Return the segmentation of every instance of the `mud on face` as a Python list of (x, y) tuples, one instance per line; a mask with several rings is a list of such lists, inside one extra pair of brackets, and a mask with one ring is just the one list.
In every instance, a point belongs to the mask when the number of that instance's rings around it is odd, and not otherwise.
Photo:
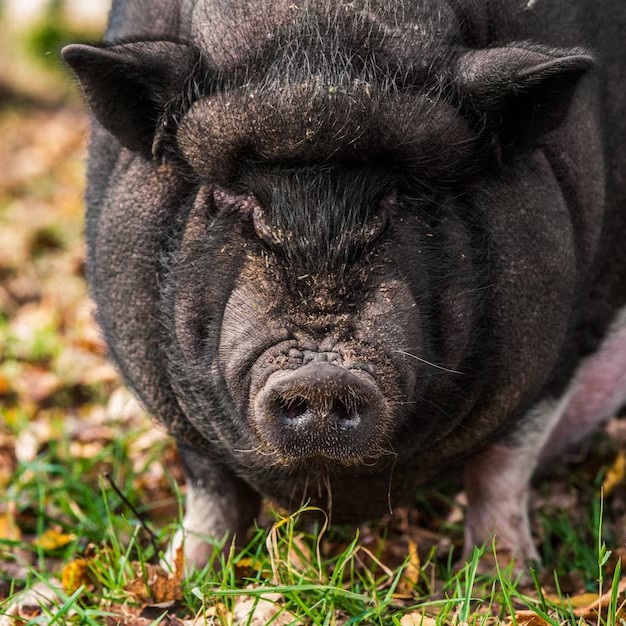
[(393, 275), (389, 244), (397, 198), (383, 186), (365, 186), (360, 175), (350, 172), (351, 184), (337, 178), (336, 171), (291, 173), (281, 182), (272, 174), (270, 194), (264, 180), (246, 181), (247, 188), (256, 187), (257, 194), (238, 199), (218, 191), (217, 199), (244, 213), (244, 230), (251, 244), (225, 309), (220, 333), (218, 361), (230, 396), (259, 441), (259, 453), (269, 455), (280, 465), (297, 466), (304, 460), (315, 458), (344, 465), (372, 461), (393, 451), (392, 438), (403, 417), (402, 402), (412, 395), (417, 380), (400, 353), (402, 348), (420, 341), (420, 322), (416, 304), (406, 284)]

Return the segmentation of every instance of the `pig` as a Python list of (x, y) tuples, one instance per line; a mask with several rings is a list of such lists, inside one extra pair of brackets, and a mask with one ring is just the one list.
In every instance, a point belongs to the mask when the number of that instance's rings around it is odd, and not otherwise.
[(417, 485), (463, 474), (466, 494), (465, 551), (495, 539), (499, 553), (521, 563), (539, 559), (530, 531), (527, 500), (534, 469), (585, 437), (626, 403), (626, 389), (626, 12), (617, 0), (598, 6), (589, 0), (114, 0), (104, 44), (68, 44), (62, 56), (77, 77), (93, 116), (86, 191), (89, 284), (108, 349), (123, 378), (151, 414), (177, 441), (188, 482), (184, 520), (185, 556), (190, 567), (203, 565), (211, 555), (210, 537), (244, 536), (265, 497), (292, 511), (306, 501), (329, 512), (333, 523), (361, 523), (411, 500)]

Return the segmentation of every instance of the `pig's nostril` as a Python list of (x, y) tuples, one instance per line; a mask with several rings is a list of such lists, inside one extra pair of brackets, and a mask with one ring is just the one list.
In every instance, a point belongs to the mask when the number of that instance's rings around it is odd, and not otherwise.
[(325, 425), (343, 430), (348, 430), (356, 428), (361, 424), (361, 417), (354, 402), (337, 398), (320, 402), (312, 402), (303, 396), (289, 397), (278, 396), (274, 399), (271, 411), (282, 423), (285, 427), (294, 428), (313, 426), (321, 427)]
[(274, 403), (273, 411), (275, 415), (279, 416), (284, 425), (290, 427), (296, 427), (309, 420), (310, 415), (310, 407), (308, 401), (302, 397), (291, 398), (287, 399), (279, 396)]
[(361, 418), (357, 410), (356, 406), (351, 406), (341, 400), (336, 400), (333, 405), (331, 416), (333, 416), (338, 427), (343, 430), (347, 430), (355, 428), (359, 426), (361, 421)]

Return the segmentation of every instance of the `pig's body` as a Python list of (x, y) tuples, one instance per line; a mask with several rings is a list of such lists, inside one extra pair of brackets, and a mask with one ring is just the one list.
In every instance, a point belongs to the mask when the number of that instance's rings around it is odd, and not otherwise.
[[(409, 497), (417, 484), (466, 465), (468, 499), (467, 547), (496, 535), (502, 549), (533, 558), (524, 497), (537, 460), (584, 436), (626, 400), (626, 244), (626, 13), (618, 0), (598, 8), (592, 0), (377, 2), (325, 3), (126, 0), (114, 2), (106, 40), (189, 40), (211, 69), (227, 79), (215, 93), (203, 93), (206, 79), (168, 92), (163, 111), (186, 89), (183, 112), (163, 120), (165, 151), (152, 158), (149, 145), (98, 110), (99, 88), (87, 80), (94, 65), (83, 47), (67, 54), (100, 120), (128, 149), (97, 123), (91, 143), (87, 200), (90, 283), (113, 359), (147, 408), (179, 440), (191, 486), (186, 523), (189, 530), (214, 535), (245, 530), (257, 512), (259, 492), (291, 508), (306, 499), (332, 510), (333, 521), (356, 521), (377, 516)], [(308, 426), (313, 434), (300, 435), (295, 420), (333, 413), (341, 399), (340, 426)], [(345, 61), (365, 41), (364, 54), (383, 60), (376, 70)], [(185, 53), (168, 71), (186, 76), (197, 70), (199, 57)], [(491, 52), (497, 47), (526, 50), (503, 65)], [(187, 555), (201, 562), (207, 553), (188, 540)], [(370, 184), (381, 188), (375, 200), (360, 190)], [(383, 82), (398, 69), (400, 88)], [(322, 382), (340, 371), (348, 382)], [(411, 172), (386, 171), (396, 160)], [(248, 82), (231, 79), (243, 67)], [(323, 410), (320, 389), (332, 400)], [(368, 208), (349, 212), (350, 201)], [(351, 393), (358, 411), (345, 402)]]

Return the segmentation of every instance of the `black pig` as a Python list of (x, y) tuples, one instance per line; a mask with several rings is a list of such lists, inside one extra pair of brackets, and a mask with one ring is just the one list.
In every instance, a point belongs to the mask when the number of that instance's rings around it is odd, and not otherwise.
[(191, 563), (203, 564), (210, 550), (196, 535), (243, 534), (257, 513), (261, 494), (291, 508), (307, 500), (331, 511), (334, 522), (353, 522), (377, 516), (410, 497), (416, 485), (464, 468), (467, 494), (466, 549), (496, 537), (500, 550), (519, 560), (538, 558), (529, 530), (526, 502), (529, 481), (537, 464), (585, 435), (626, 400), (626, 46), (626, 12), (620, 1), (568, 0), (120, 0), (114, 3), (104, 45), (68, 45), (62, 55), (78, 77), (94, 116), (87, 187), (88, 276), (111, 356), (146, 408), (177, 438), (188, 477), (186, 556)]

